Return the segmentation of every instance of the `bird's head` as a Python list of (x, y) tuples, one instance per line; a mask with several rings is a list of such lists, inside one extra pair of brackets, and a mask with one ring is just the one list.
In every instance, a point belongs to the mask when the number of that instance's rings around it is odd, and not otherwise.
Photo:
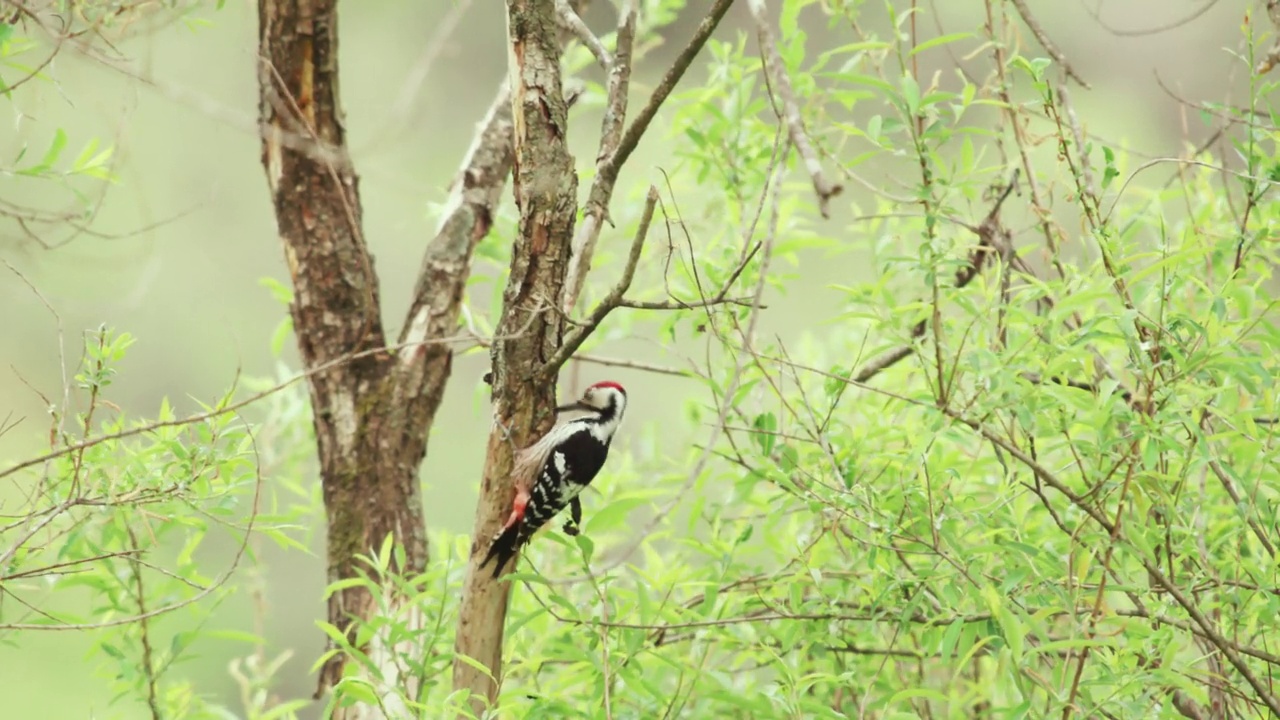
[(586, 411), (595, 414), (611, 415), (620, 417), (625, 409), (627, 398), (625, 389), (618, 383), (613, 381), (602, 381), (589, 386), (577, 402), (557, 408), (558, 412), (577, 410)]

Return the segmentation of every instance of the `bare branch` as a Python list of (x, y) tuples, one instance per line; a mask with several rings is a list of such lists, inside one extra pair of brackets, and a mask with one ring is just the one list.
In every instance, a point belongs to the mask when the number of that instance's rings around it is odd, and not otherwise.
[[(644, 310), (664, 310), (691, 309), (721, 305), (736, 305), (746, 307), (755, 307), (755, 300), (751, 297), (728, 298), (717, 295), (718, 296), (701, 300), (686, 301), (682, 300), (656, 301), (620, 300), (616, 307)], [(767, 305), (760, 304), (759, 309), (768, 309)]]
[(490, 231), (513, 161), (512, 133), (513, 129), (509, 90), (504, 87), (498, 91), (474, 139), (452, 188), (446, 211), (435, 236), (427, 245), (400, 337), (401, 350), (394, 370), (395, 382), (388, 404), (404, 410), (390, 410), (398, 415), (402, 412), (421, 416), (412, 426), (422, 423), (423, 433), (430, 427), (439, 408), (451, 371), (453, 354), (446, 345), (429, 341), (456, 333), (476, 247)]
[(409, 115), (415, 101), (446, 45), (455, 37), (456, 30), (462, 19), (471, 8), (472, 0), (457, 0), (452, 3), (442, 19), (438, 21), (431, 37), (423, 46), (411, 72), (404, 80), (395, 99), (386, 115), (388, 119), (377, 136), (385, 137)]
[(1083, 6), (1098, 24), (1113, 35), (1121, 37), (1139, 37), (1159, 34), (1185, 26), (1202, 16), (1218, 4), (1218, 0), (1208, 0), (1203, 5), (1180, 18), (1163, 24), (1141, 29), (1124, 29), (1111, 26), (1102, 19), (1100, 11), (1101, 4), (1094, 6), (1087, 5)]
[(695, 377), (694, 373), (690, 371), (651, 363), (585, 354), (579, 354), (573, 358), (577, 361), (611, 367), (619, 367), (638, 370), (651, 373), (679, 377)]
[(649, 228), (658, 199), (657, 189), (651, 186), (622, 276), (607, 295), (600, 302), (584, 322), (576, 327), (566, 338), (564, 342), (542, 368), (543, 377), (553, 377), (566, 362), (610, 312), (619, 306), (625, 293), (629, 289), (641, 256)]
[(570, 6), (567, 0), (556, 0), (556, 12), (563, 25), (571, 32), (574, 37), (584, 44), (596, 58), (604, 70), (609, 71), (614, 67), (614, 59), (599, 40), (586, 25), (576, 10)]
[(648, 127), (667, 98), (674, 89), (732, 5), (735, 0), (717, 0), (700, 23), (689, 43), (681, 52), (655, 89), (649, 100), (628, 127), (616, 150), (603, 170), (610, 176), (609, 184), (613, 184), (617, 173), (636, 148)]
[(775, 102), (775, 110), (779, 118), (787, 127), (791, 142), (796, 148), (806, 168), (818, 198), (819, 211), (824, 218), (830, 218), (829, 201), (843, 190), (842, 186), (828, 179), (818, 156), (809, 140), (794, 91), (768, 22), (765, 0), (749, 0), (748, 5), (757, 27), (757, 35), (766, 78), (781, 98), (782, 108), (780, 113)]
[(1024, 22), (1041, 45), (1054, 61), (1058, 63), (1066, 75), (1087, 89), (1091, 89), (1090, 84), (1083, 79), (1074, 69), (1068, 61), (1064, 53), (1051, 41), (1043, 28), (1031, 12), (1025, 0), (1011, 0)]
[[(411, 302), (401, 329), (398, 375), (392, 404), (406, 407), (421, 404), (426, 428), (430, 426), (439, 407), (451, 370), (452, 352), (436, 340), (456, 332), (477, 245), (489, 234), (514, 160), (511, 90), (503, 79), (454, 180), (437, 232), (426, 248)], [(558, 1), (574, 18), (587, 4), (586, 0)], [(581, 92), (566, 89), (565, 102), (570, 108)], [(564, 31), (558, 35), (562, 44), (570, 39)]]
[[(694, 35), (658, 84), (648, 101), (620, 138), (615, 137), (624, 119), (626, 89), (624, 82), (629, 76), (629, 48), (634, 32), (635, 0), (628, 0), (628, 11), (624, 13), (618, 35), (620, 45), (613, 64), (618, 73), (611, 73), (609, 106), (603, 124), (601, 150), (597, 157), (596, 175), (586, 202), (583, 221), (574, 240), (568, 286), (563, 307), (567, 313), (574, 308), (588, 272), (602, 225), (609, 217), (608, 208), (619, 172), (638, 144), (662, 105), (679, 82), (733, 3), (733, 0), (717, 0), (699, 25)], [(621, 74), (622, 46), (626, 36), (628, 72)]]
[(602, 120), (601, 135), (597, 158), (597, 172), (590, 191), (585, 215), (574, 239), (567, 277), (563, 308), (566, 314), (571, 313), (583, 288), (603, 223), (608, 220), (608, 204), (612, 194), (616, 174), (610, 177), (601, 172), (603, 164), (612, 158), (620, 142), (626, 115), (631, 67), (631, 59), (637, 20), (637, 0), (628, 0), (626, 11), (621, 16), (617, 32), (616, 52), (605, 69), (609, 72), (608, 99)]

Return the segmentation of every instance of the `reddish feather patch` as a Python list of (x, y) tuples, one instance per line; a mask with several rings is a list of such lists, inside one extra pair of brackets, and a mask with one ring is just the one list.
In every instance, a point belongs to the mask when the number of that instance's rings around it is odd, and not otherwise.
[(594, 388), (602, 388), (606, 387), (615, 389), (625, 395), (626, 392), (622, 385), (614, 381), (600, 381), (589, 387)]

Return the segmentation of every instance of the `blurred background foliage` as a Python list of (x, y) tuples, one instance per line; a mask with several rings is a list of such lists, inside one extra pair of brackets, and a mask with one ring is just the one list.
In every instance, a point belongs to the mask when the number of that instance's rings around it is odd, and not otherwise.
[[(291, 339), (281, 335), (280, 283), (288, 283), (259, 159), (256, 99), (256, 10), (250, 1), (147, 9), (108, 28), (106, 42), (58, 47), (37, 32), (10, 48), (0, 78), (9, 83), (51, 55), (40, 76), (7, 93), (14, 120), (0, 142), (5, 207), (38, 209), (49, 222), (0, 218), (0, 298), (6, 336), (0, 364), (0, 419), (17, 425), (0, 435), (0, 458), (19, 459), (47, 450), (48, 399), (64, 385), (59, 343), (74, 366), (86, 333), (107, 324), (134, 337), (108, 395), (128, 416), (154, 417), (166, 401), (180, 417), (221, 396), (236, 382), (254, 389), (291, 375), (298, 363)], [(366, 236), (376, 260), (387, 315), (393, 322), (408, 299), (421, 252), (474, 127), (506, 72), (504, 11), (501, 3), (359, 1), (341, 5), (342, 95), (353, 158), (362, 181)], [(1190, 22), (1174, 24), (1197, 7), (1188, 1), (1041, 3), (1038, 18), (1092, 89), (1074, 91), (1075, 106), (1091, 132), (1130, 157), (1123, 177), (1146, 157), (1176, 156), (1214, 131), (1201, 114), (1178, 100), (1247, 103), (1251, 80), (1236, 57), (1247, 2), (1216, 2)], [(238, 592), (220, 598), (208, 628), (260, 628), (269, 658), (293, 650), (272, 691), (285, 698), (310, 695), (308, 667), (323, 643), (313, 621), (322, 617), (323, 557), (310, 437), (300, 426), (301, 396), (288, 393), (246, 414), (279, 430), (258, 438), (260, 458), (283, 469), (269, 479), (282, 512), (310, 507), (296, 536), (312, 553), (263, 543)], [(871, 188), (850, 181), (825, 222), (807, 204), (791, 206), (795, 245), (774, 268), (786, 291), (770, 289), (758, 336), (803, 348), (830, 333), (845, 304), (845, 287), (877, 278), (883, 260), (857, 217), (877, 209), (876, 189), (910, 196), (916, 182), (913, 156), (888, 153), (857, 166)], [(735, 46), (755, 44), (749, 16), (741, 2), (715, 35), (725, 45), (704, 54), (623, 175), (613, 209), (620, 230), (605, 232), (592, 281), (600, 287), (614, 276), (645, 189), (668, 173), (686, 223), (714, 227), (725, 207), (717, 178), (700, 177), (696, 133), (708, 134), (696, 103), (715, 103), (722, 91), (704, 91), (702, 83), (733, 81)], [(7, 717), (145, 717), (146, 709), (129, 703), (108, 707), (114, 683), (87, 670), (87, 638), (68, 632), (0, 639), (0, 666)], [(487, 354), (459, 357), (423, 469), (429, 529), (468, 533), (489, 419), (480, 377), (487, 369)], [(707, 391), (688, 379), (575, 364), (561, 394), (606, 376), (624, 382), (634, 397), (615, 473), (641, 485), (655, 462), (680, 456), (690, 442), (683, 402)], [(663, 334), (664, 317), (616, 323), (594, 352), (669, 365), (702, 351), (695, 332)], [(240, 691), (227, 665), (247, 652), (243, 642), (231, 636), (202, 639), (185, 669), (202, 693), (233, 705)], [(947, 32), (983, 33), (986, 6), (975, 0), (922, 3), (921, 40)], [(509, 212), (489, 241), (472, 287), (471, 305), (478, 316), (492, 316), (511, 227)], [(636, 70), (633, 94), (649, 88), (700, 19), (696, 6), (670, 25)], [(811, 7), (798, 17), (809, 59), (850, 42), (850, 30)], [(600, 105), (585, 101), (575, 112), (573, 140), (581, 169), (592, 159)], [(859, 32), (888, 34), (887, 4), (867, 2), (856, 13)], [(886, 108), (878, 100), (828, 118), (863, 128)], [(951, 55), (934, 52), (920, 57), (919, 77), (953, 74)], [(221, 568), (237, 543), (221, 536), (201, 560)], [(613, 27), (613, 10), (597, 2), (585, 18), (592, 27)], [(1034, 221), (1022, 203), (1006, 211), (1008, 225), (1023, 230)], [(994, 110), (975, 107), (969, 125), (998, 124)], [(13, 502), (21, 487), (0, 487), (0, 505)], [(441, 43), (429, 42), (444, 23), (454, 24)], [(1027, 56), (1044, 55), (1024, 32)], [(805, 179), (798, 172), (788, 179), (803, 196)], [(1152, 174), (1136, 184), (1163, 182), (1168, 173)], [(600, 71), (587, 67), (582, 76), (599, 83)], [(971, 222), (980, 221), (985, 205), (976, 201)], [(1036, 152), (1051, 159), (1051, 142)], [(826, 141), (841, 145), (829, 125)], [(40, 166), (61, 145), (50, 168)]]

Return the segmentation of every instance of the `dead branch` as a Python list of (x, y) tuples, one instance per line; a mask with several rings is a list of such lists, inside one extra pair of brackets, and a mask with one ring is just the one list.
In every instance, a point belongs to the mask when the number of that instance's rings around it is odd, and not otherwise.
[(748, 5), (757, 28), (757, 35), (765, 77), (771, 87), (780, 96), (782, 103), (781, 113), (775, 102), (774, 107), (779, 119), (786, 125), (790, 139), (804, 163), (818, 198), (818, 208), (824, 218), (830, 218), (829, 201), (843, 190), (840, 184), (832, 182), (826, 175), (820, 160), (809, 139), (795, 94), (768, 21), (765, 0), (749, 0)]

